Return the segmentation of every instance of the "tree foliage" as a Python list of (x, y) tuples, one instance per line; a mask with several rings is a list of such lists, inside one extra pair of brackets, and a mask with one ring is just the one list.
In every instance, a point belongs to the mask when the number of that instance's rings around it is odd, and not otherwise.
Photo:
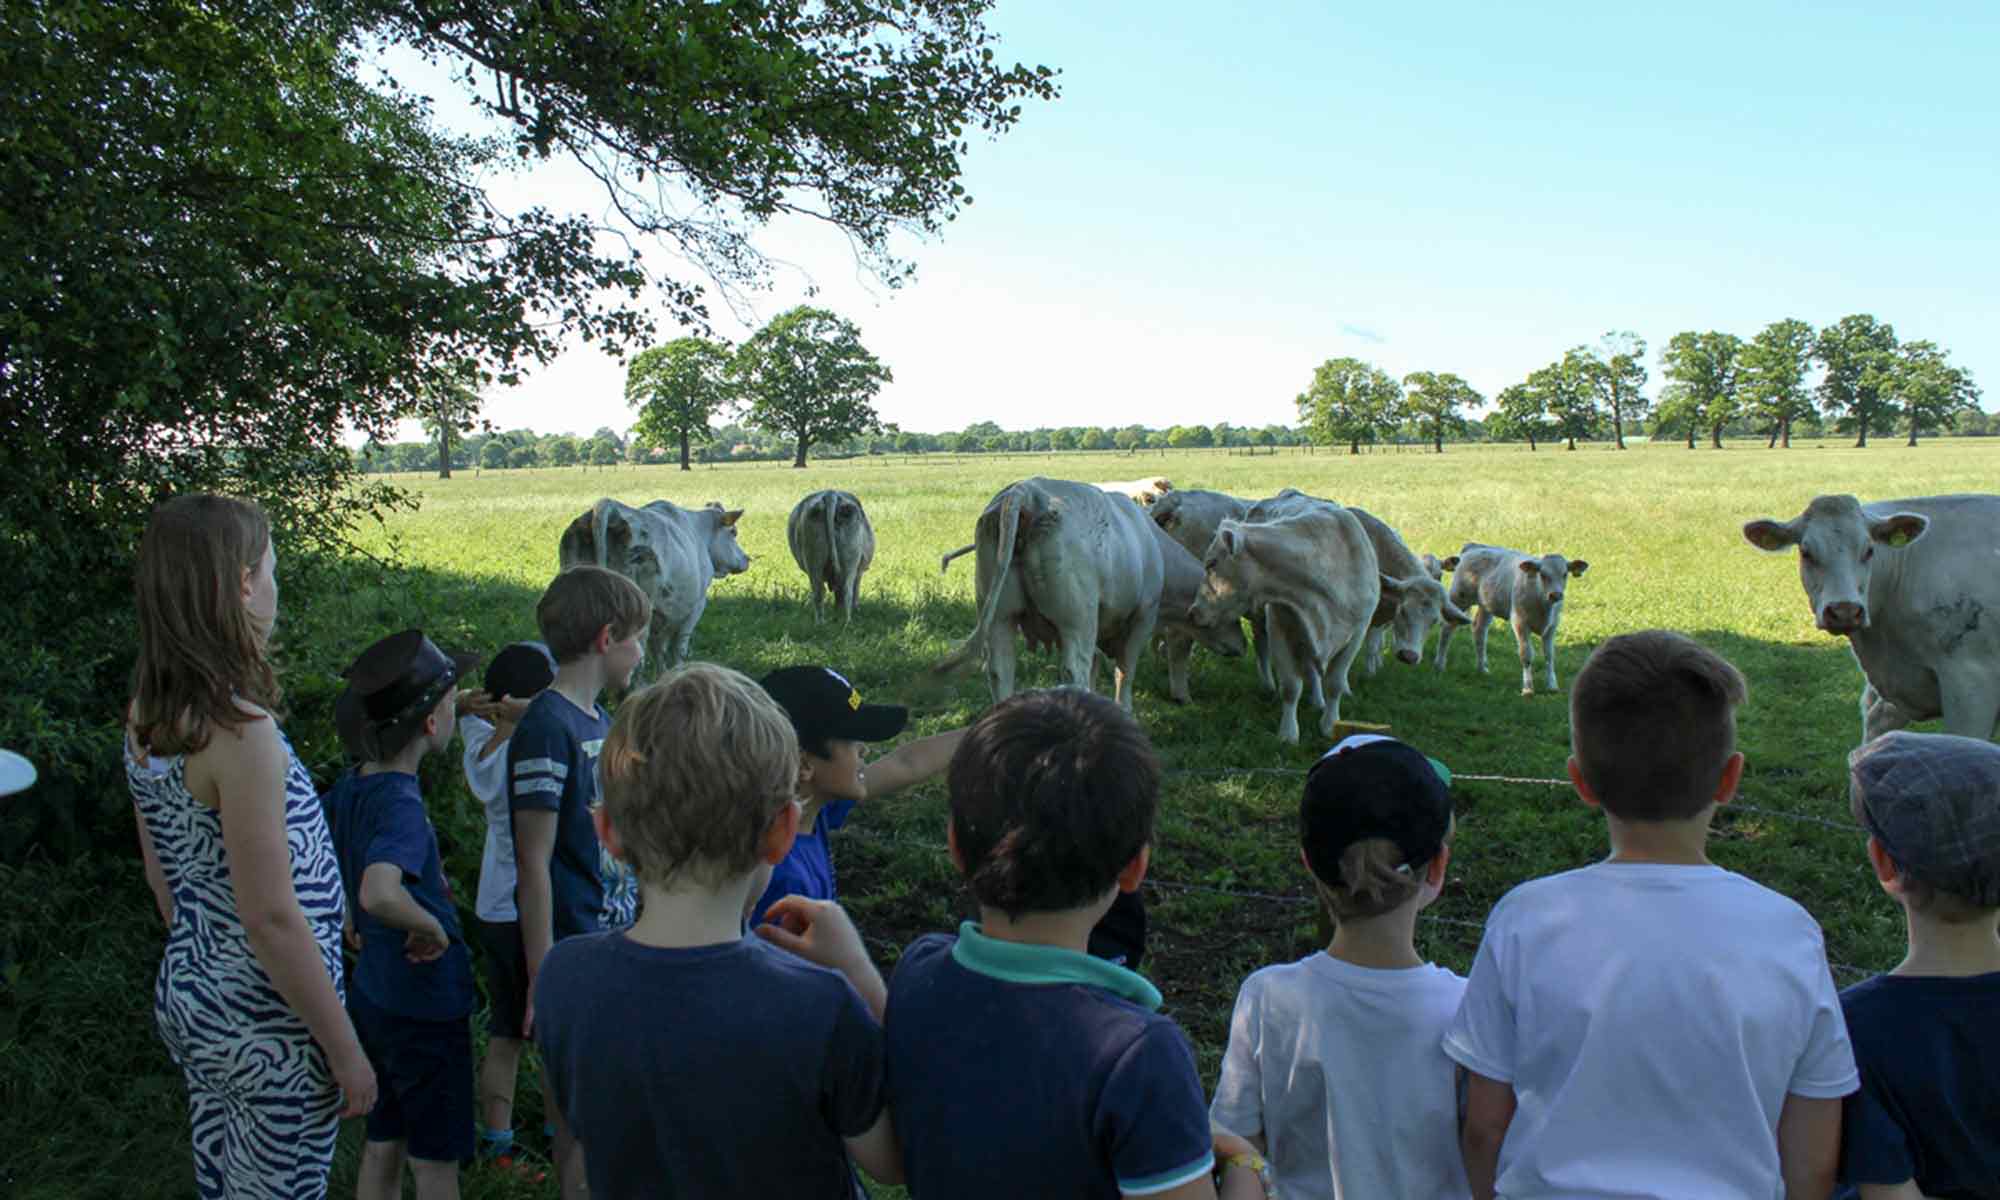
[[(790, 435), (796, 447), (793, 467), (804, 468), (810, 445), (881, 431), (881, 423), (871, 403), (883, 384), (892, 381), (892, 373), (861, 344), (858, 327), (828, 310), (800, 305), (776, 317), (746, 341), (733, 358), (731, 376), (749, 407), (747, 419), (756, 426)], [(968, 429), (967, 438), (980, 437)]]
[(1825, 369), (1817, 393), (1823, 412), (1836, 419), (1836, 428), (1857, 431), (1857, 447), (1866, 447), (1868, 430), (1892, 426), (1896, 405), (1891, 391), (1897, 368), (1897, 340), (1892, 326), (1867, 314), (1852, 314), (1821, 330), (1814, 341), (1813, 358)]
[(1442, 453), (1442, 442), (1446, 432), (1462, 432), (1468, 427), (1462, 411), (1482, 405), (1485, 399), (1463, 379), (1451, 373), (1414, 372), (1404, 377), (1405, 409), (1409, 417), (1417, 422), (1433, 445), (1435, 452)]
[(1531, 373), (1526, 384), (1539, 398), (1553, 437), (1565, 439), (1568, 450), (1575, 451), (1577, 439), (1589, 439), (1599, 432), (1604, 416), (1594, 379), (1595, 361), (1587, 349), (1580, 347), (1568, 351), (1563, 358)]
[(639, 410), (633, 436), (651, 446), (678, 446), (681, 470), (690, 470), (690, 441), (697, 433), (706, 434), (714, 418), (726, 412), (737, 400), (737, 390), (731, 377), (732, 353), (727, 345), (691, 335), (642, 351), (628, 364), (625, 391), (627, 404)]
[(1506, 440), (1517, 438), (1527, 441), (1532, 452), (1552, 434), (1545, 397), (1540, 390), (1525, 382), (1509, 385), (1496, 396), (1494, 413), (1488, 418), (1488, 431), (1494, 438)]
[(1735, 335), (1714, 331), (1676, 333), (1662, 354), (1663, 373), (1668, 381), (1662, 392), (1657, 429), (1683, 431), (1688, 449), (1693, 449), (1697, 432), (1708, 431), (1713, 447), (1722, 448), (1722, 430), (1739, 412), (1739, 357), (1743, 343)]
[(1905, 342), (1897, 350), (1893, 375), (1887, 391), (1899, 406), (1908, 430), (1908, 445), (1917, 446), (1919, 430), (1954, 429), (1958, 419), (1969, 411), (1976, 411), (1981, 393), (1968, 370), (1951, 364), (1947, 353), (1928, 340)]
[(1402, 389), (1395, 379), (1371, 364), (1349, 357), (1328, 360), (1316, 368), (1308, 390), (1296, 397), (1300, 420), (1315, 443), (1325, 445), (1348, 444), (1351, 454), (1358, 454), (1361, 442), (1375, 442), (1381, 434), (1394, 428), (1401, 421)]
[(1816, 334), (1805, 321), (1787, 318), (1770, 323), (1742, 348), (1738, 358), (1738, 386), (1744, 405), (1770, 432), (1770, 445), (1790, 446), (1793, 423), (1810, 417), (1814, 410), (1812, 398), (1804, 383)]
[(1595, 347), (1582, 349), (1581, 369), (1596, 394), (1600, 411), (1610, 416), (1616, 448), (1624, 449), (1624, 427), (1627, 420), (1637, 421), (1645, 416), (1647, 404), (1642, 390), (1649, 376), (1644, 361), (1647, 345), (1643, 338), (1630, 331), (1606, 332)]

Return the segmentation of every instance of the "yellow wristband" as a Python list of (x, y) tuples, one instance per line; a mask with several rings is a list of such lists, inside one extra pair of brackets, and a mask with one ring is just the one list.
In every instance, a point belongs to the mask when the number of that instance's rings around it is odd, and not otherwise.
[(1228, 1155), (1222, 1161), (1223, 1168), (1238, 1167), (1248, 1169), (1257, 1175), (1265, 1196), (1274, 1198), (1277, 1194), (1268, 1169), (1268, 1161), (1261, 1155), (1252, 1151)]

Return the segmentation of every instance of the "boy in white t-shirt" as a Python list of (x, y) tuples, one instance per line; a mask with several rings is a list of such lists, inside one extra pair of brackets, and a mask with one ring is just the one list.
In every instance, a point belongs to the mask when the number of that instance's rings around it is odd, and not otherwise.
[(531, 700), (551, 684), (556, 666), (548, 647), (538, 642), (519, 642), (503, 648), (486, 668), (483, 691), (466, 696), (461, 704), (460, 735), (464, 744), (463, 768), (470, 790), (483, 806), (487, 827), (475, 905), (475, 929), (482, 945), (490, 1001), (487, 1050), (479, 1075), (479, 1155), (507, 1166), (514, 1158), (512, 1110), (523, 1040), (522, 1024), (527, 996), (527, 972), (515, 899), (516, 867), (506, 775), (506, 744)]
[(1612, 855), (1599, 864), (1522, 884), (1495, 905), (1444, 1050), (1469, 1073), (1461, 1148), (1474, 1197), (1825, 1197), (1832, 1187), (1840, 1138), (1841, 1100), (1859, 1081), (1818, 926), (1795, 902), (1708, 862), (1704, 848), (1714, 810), (1734, 795), (1745, 761), (1735, 749), (1735, 709), (1748, 694), (1742, 675), (1730, 664), (1681, 634), (1654, 630), (1614, 637), (1598, 648), (1572, 683), (1570, 779), (1584, 803), (1605, 812)]
[(1266, 967), (1247, 977), (1238, 995), (1210, 1118), (1213, 1129), (1243, 1136), (1268, 1154), (1271, 1186), (1283, 1198), (1394, 1197), (1400, 1200), (1463, 1200), (1469, 1193), (1457, 1145), (1457, 1104), (1453, 1067), (1439, 1041), (1455, 1012), (1467, 981), (1422, 959), (1414, 948), (1415, 917), (1439, 895), (1448, 865), (1453, 818), (1447, 769), (1400, 741), (1377, 735), (1355, 735), (1334, 746), (1308, 774), (1300, 809), (1301, 857), (1338, 929), (1326, 951), (1295, 963)]

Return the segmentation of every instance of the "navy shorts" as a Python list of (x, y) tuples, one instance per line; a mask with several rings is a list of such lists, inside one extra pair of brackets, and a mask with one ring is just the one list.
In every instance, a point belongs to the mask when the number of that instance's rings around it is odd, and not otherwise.
[(423, 1160), (464, 1163), (474, 1157), (474, 1078), (469, 1021), (464, 1018), (437, 1021), (404, 1017), (378, 1009), (355, 989), (350, 989), (348, 1009), (377, 1078), (378, 1100), (366, 1119), (367, 1141), (405, 1142), (408, 1155)]
[(522, 1040), (528, 987), (528, 974), (523, 943), (518, 922), (490, 923), (475, 917), (473, 925), (482, 952), (489, 1002), (487, 1030), (490, 1037)]

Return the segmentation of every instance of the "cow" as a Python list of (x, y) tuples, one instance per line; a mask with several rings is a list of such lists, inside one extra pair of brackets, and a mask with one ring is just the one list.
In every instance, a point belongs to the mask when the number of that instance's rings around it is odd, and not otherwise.
[(1339, 506), (1320, 502), (1271, 521), (1223, 520), (1204, 557), (1205, 577), (1188, 619), (1199, 628), (1233, 622), (1252, 609), (1262, 610), (1268, 623), (1268, 643), (1280, 704), (1279, 739), (1298, 742), (1297, 702), (1308, 678), (1325, 689), (1319, 733), (1331, 737), (1342, 696), (1349, 693), (1346, 674), (1364, 642), (1380, 597), (1380, 576), (1372, 545), (1359, 519)]
[[(1543, 656), (1546, 689), (1559, 691), (1555, 668), (1557, 636), (1567, 580), (1584, 575), (1590, 564), (1554, 553), (1533, 557), (1519, 551), (1476, 543), (1466, 543), (1458, 555), (1442, 560), (1442, 566), (1453, 571), (1448, 600), (1459, 609), (1479, 608), (1471, 623), (1478, 672), (1487, 673), (1486, 634), (1494, 618), (1507, 621), (1515, 634), (1522, 671), (1522, 695), (1534, 694), (1532, 636), (1539, 637)], [(1439, 640), (1434, 666), (1440, 673), (1445, 669), (1450, 641), (1463, 621), (1463, 612), (1458, 619), (1448, 619)]]
[(1818, 629), (1845, 638), (1866, 679), (1861, 700), (1864, 742), (1914, 721), (1942, 718), (1945, 733), (1991, 740), (2000, 721), (2000, 494), (1958, 494), (1862, 503), (1850, 495), (1820, 495), (1788, 523), (1766, 518), (1746, 522), (1741, 532), (1752, 545), (1774, 552), (1798, 545), (1801, 581)]
[(787, 520), (787, 539), (793, 559), (809, 580), (815, 624), (823, 621), (823, 594), (830, 591), (846, 622), (851, 623), (861, 578), (871, 565), (875, 549), (875, 535), (861, 502), (851, 492), (829, 489), (812, 492), (798, 502)]
[(1151, 519), (1198, 559), (1205, 553), (1222, 519), (1247, 519), (1251, 502), (1223, 493), (1199, 489), (1169, 491), (1155, 501), (1149, 511)]
[(1144, 477), (1132, 480), (1100, 482), (1092, 485), (1107, 493), (1125, 496), (1143, 506), (1149, 506), (1171, 492), (1173, 486), (1170, 480), (1160, 477)]
[(1008, 485), (989, 502), (975, 525), (977, 625), (965, 642), (931, 668), (939, 674), (955, 671), (984, 649), (988, 682), (995, 702), (1014, 692), (1015, 630), (1019, 628), (1031, 642), (1054, 642), (1059, 648), (1065, 684), (1089, 688), (1094, 652), (1101, 647), (1114, 666), (1116, 701), (1131, 710), (1133, 670), (1157, 623), (1164, 569), (1158, 544), (1141, 509), (1090, 484), (1036, 477)]
[(566, 526), (559, 543), (559, 568), (592, 563), (630, 577), (652, 601), (652, 618), (641, 676), (650, 679), (688, 659), (692, 633), (705, 608), (712, 579), (749, 570), (750, 559), (738, 543), (736, 526), (744, 510), (726, 510), (716, 501), (700, 509), (684, 509), (662, 499), (635, 508), (605, 497)]

